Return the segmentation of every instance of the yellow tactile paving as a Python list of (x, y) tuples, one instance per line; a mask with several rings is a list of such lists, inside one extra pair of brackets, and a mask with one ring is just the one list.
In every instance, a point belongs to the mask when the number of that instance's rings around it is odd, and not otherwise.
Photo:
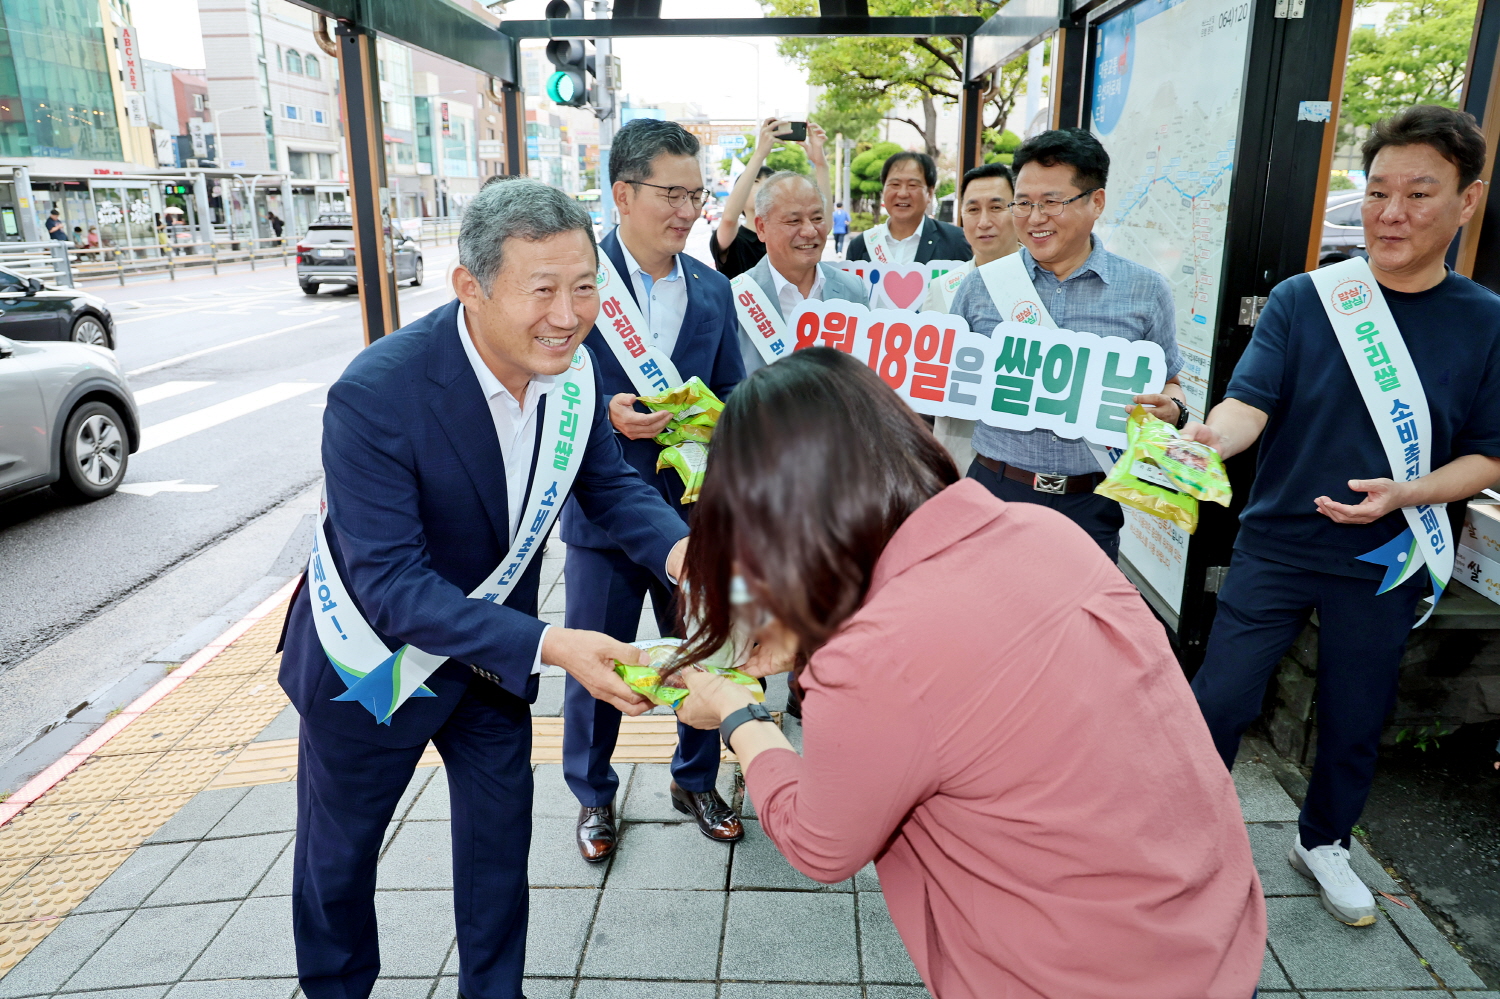
[(57, 805), (107, 801), (118, 797), (144, 773), (168, 755), (160, 752), (145, 752), (129, 756), (97, 757), (91, 759), (71, 774), (46, 796), (45, 801)]
[(43, 858), (38, 856), (0, 861), (0, 892), (10, 887), (19, 877), (25, 874)]
[(5, 860), (49, 855), (81, 828), (108, 803), (102, 802), (85, 805), (62, 805), (48, 804), (45, 797), (42, 802), (32, 805), (0, 830), (0, 858)]
[(145, 798), (130, 798), (109, 802), (91, 816), (76, 823), (73, 835), (53, 849), (53, 855), (85, 853), (90, 851), (131, 848), (137, 844), (140, 829), (149, 828), (153, 831), (165, 822), (193, 797), (193, 792)]
[(238, 787), (295, 780), (297, 769), (297, 738), (249, 744), (242, 749), (235, 759), (219, 772), (209, 786), (213, 788)]
[(8, 924), (0, 924), (0, 977), (5, 974), (64, 920), (54, 918), (45, 918), (34, 921)]
[(0, 897), (0, 924), (43, 919), (55, 919), (66, 915), (112, 873), (131, 853), (132, 849), (48, 857), (15, 882)]

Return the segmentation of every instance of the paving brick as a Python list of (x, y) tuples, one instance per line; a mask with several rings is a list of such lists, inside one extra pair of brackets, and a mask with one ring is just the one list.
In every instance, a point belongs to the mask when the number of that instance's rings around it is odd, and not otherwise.
[(146, 906), (156, 906), (246, 898), (292, 838), (292, 833), (285, 832), (223, 840), (210, 840), (199, 843), (193, 850), (146, 900)]
[(1247, 828), (1255, 864), (1261, 881), (1263, 893), (1268, 896), (1294, 896), (1315, 895), (1317, 891), (1315, 883), (1298, 874), (1290, 865), (1287, 856), (1297, 830), (1297, 822), (1278, 822), (1250, 823)]
[[(533, 816), (567, 818), (576, 821), (580, 808), (580, 803), (565, 781), (561, 764), (540, 764), (535, 768), (534, 783)], [(613, 766), (620, 781), (616, 799), (616, 816), (620, 816), (625, 793), (635, 769), (635, 764), (622, 763)]]
[(860, 948), (863, 966), (863, 974), (866, 981), (900, 984), (919, 984), (921, 980), (891, 919), (882, 893), (862, 892), (857, 897), (860, 933)]
[(530, 891), (529, 920), (525, 971), (533, 975), (550, 976), (571, 976), (576, 974), (579, 960), (598, 901), (599, 891), (591, 889), (534, 889)]
[(66, 994), (69, 999), (161, 999), (167, 994), (168, 986), (162, 985), (96, 991), (78, 992), (71, 992)]
[(767, 679), (765, 694), (765, 704), (768, 710), (775, 711), (785, 711), (789, 693), (789, 674), (775, 674)]
[[(692, 822), (692, 816), (681, 813), (674, 808), (670, 795), (669, 788), (672, 779), (669, 764), (637, 764), (622, 807), (624, 820), (635, 822)], [(734, 791), (735, 767), (725, 764), (720, 764), (716, 786), (726, 801), (732, 800)], [(622, 773), (622, 790), (626, 787)]]
[(588, 943), (582, 973), (593, 978), (632, 978), (650, 980), (713, 980), (717, 971), (725, 897), (718, 892), (605, 890)]
[(275, 832), (289, 832), (296, 828), (297, 806), (297, 785), (294, 781), (253, 786), (244, 797), (215, 825), (206, 838), (221, 838)]
[(1376, 988), (1429, 987), (1435, 983), (1387, 920), (1380, 918), (1374, 926), (1355, 928), (1344, 925), (1325, 912), (1317, 898), (1267, 899), (1270, 944), (1295, 988)]
[(404, 821), (450, 821), (451, 813), (449, 785), (444, 767), (437, 767), (409, 810), (405, 814)]
[(534, 817), (529, 860), (529, 882), (534, 887), (600, 887), (604, 882), (610, 862), (594, 864), (582, 860), (576, 845), (576, 817)]
[(854, 879), (856, 891), (882, 891), (875, 865), (871, 862), (857, 872)]
[(292, 889), (295, 852), (295, 840), (289, 841), (271, 867), (262, 877), (251, 893), (252, 897), (266, 897), (291, 894)]
[(453, 892), (444, 891), (378, 891), (376, 895), (377, 924), (380, 936), (381, 974), (394, 977), (425, 977), (430, 981), (438, 976), (454, 942), (456, 933), (453, 910)]
[(402, 796), (399, 800), (393, 814), (393, 821), (401, 821), (408, 814), (410, 809), (419, 796), (441, 767), (423, 767), (417, 769)]
[(544, 676), (539, 681), (538, 699), (531, 705), (531, 715), (543, 717), (558, 717), (562, 715), (565, 686), (565, 678)]
[[(121, 911), (74, 915), (65, 919), (9, 972), (0, 981), (0, 996), (5, 998), (50, 993), (64, 984), (126, 920), (131, 913)], [(4, 948), (0, 948), (0, 960), (4, 959)]]
[[(673, 982), (593, 979), (583, 979), (579, 983), (574, 999), (715, 999), (717, 985), (712, 982)], [(781, 987), (776, 987), (776, 999), (789, 999)]]
[(1271, 770), (1263, 764), (1248, 759), (1236, 763), (1233, 773), (1236, 789), (1239, 795), (1243, 817), (1248, 822), (1297, 820), (1300, 810), (1276, 780)]
[(1404, 895), (1407, 891), (1396, 883), (1380, 864), (1373, 858), (1359, 841), (1355, 840), (1350, 848), (1350, 867), (1366, 884), (1373, 891), (1383, 891), (1392, 894)]
[(142, 903), (189, 853), (194, 848), (192, 843), (172, 843), (139, 848), (74, 910), (75, 914), (137, 907)]
[(233, 979), (210, 981), (182, 982), (173, 987), (167, 995), (167, 999), (290, 999), (298, 984), (294, 978), (272, 979)]
[[(769, 981), (857, 983), (860, 977), (856, 940), (854, 895), (846, 893), (742, 892), (731, 892), (720, 976), (726, 979)], [(787, 933), (787, 927), (797, 927), (797, 933)]]
[(221, 902), (136, 910), (67, 983), (68, 990), (101, 989), (149, 984), (172, 983), (181, 978), (235, 911), (238, 903)]
[[(1430, 990), (1414, 991), (1381, 991), (1377, 992), (1361, 991), (1337, 991), (1333, 992), (1323, 991), (1312, 991), (1301, 993), (1307, 999), (1359, 999), (1439, 999), (1449, 994), (1435, 989)], [(1458, 994), (1466, 999), (1483, 999), (1487, 996), (1495, 996), (1497, 993), (1475, 993), (1463, 992)]]
[(730, 882), (731, 889), (767, 889), (821, 891), (854, 891), (853, 879), (826, 886), (807, 877), (792, 867), (762, 830), (759, 821), (744, 820), (745, 838), (734, 846)]
[(925, 988), (918, 986), (869, 985), (866, 989), (866, 999), (931, 999), (930, 995)]
[(255, 742), (274, 741), (298, 737), (300, 728), (300, 716), (293, 705), (289, 704), (251, 741)]
[(283, 897), (250, 899), (243, 903), (184, 978), (196, 980), (218, 980), (238, 977), (293, 978), (297, 971), (292, 929), (291, 898)]
[(704, 837), (695, 824), (630, 823), (624, 826), (607, 881), (608, 888), (649, 889), (724, 889), (731, 852), (730, 846)]
[[(572, 978), (553, 979), (545, 978), (526, 978), (523, 983), (523, 989), (527, 999), (571, 999), (574, 983)], [(457, 999), (457, 976), (445, 976), (439, 980), (433, 999)]]
[(719, 999), (763, 999), (774, 990), (775, 999), (862, 999), (863, 992), (859, 986), (840, 985), (778, 984), (771, 986), (760, 983), (725, 983), (720, 986)]
[(198, 840), (204, 838), (209, 832), (248, 792), (250, 788), (229, 788), (202, 791), (195, 796), (152, 835), (145, 842), (149, 844)]
[(1263, 956), (1263, 963), (1262, 972), (1257, 987), (1262, 990), (1289, 990), (1291, 986), (1276, 960), (1274, 955), (1268, 947)]
[(433, 987), (433, 980), (429, 978), (383, 978), (376, 982), (368, 999), (427, 999)]
[(381, 889), (409, 889), (452, 888), (451, 840), (449, 822), (419, 822), (402, 825), (379, 863), (376, 886)]
[(1376, 900), (1381, 905), (1422, 957), (1428, 961), (1433, 971), (1451, 988), (1484, 988), (1485, 983), (1477, 976), (1463, 957), (1422, 911), (1409, 901), (1413, 908), (1404, 908), (1378, 896)]

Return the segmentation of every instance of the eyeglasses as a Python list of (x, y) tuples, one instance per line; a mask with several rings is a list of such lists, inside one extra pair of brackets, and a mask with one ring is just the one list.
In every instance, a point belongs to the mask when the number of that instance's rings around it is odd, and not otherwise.
[(1018, 218), (1028, 218), (1034, 210), (1039, 210), (1044, 217), (1056, 217), (1062, 214), (1066, 206), (1090, 195), (1102, 188), (1094, 188), (1085, 191), (1074, 197), (1059, 201), (1049, 199), (1039, 203), (1020, 201), (1011, 202), (1008, 207), (1013, 215)]
[(664, 197), (673, 209), (682, 207), (685, 201), (690, 200), (695, 210), (700, 209), (706, 202), (708, 195), (705, 189), (701, 188), (689, 190), (681, 186), (666, 187), (636, 180), (627, 181), (634, 185), (651, 187), (666, 192)]

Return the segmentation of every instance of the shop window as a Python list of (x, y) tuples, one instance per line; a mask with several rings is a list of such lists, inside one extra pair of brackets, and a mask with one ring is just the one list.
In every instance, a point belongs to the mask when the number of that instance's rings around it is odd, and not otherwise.
[(316, 79), (320, 79), (320, 67), (319, 60), (313, 55), (310, 54), (304, 57), (304, 70), (306, 75), (311, 78)]
[(286, 64), (286, 71), (290, 73), (303, 74), (303, 62), (302, 57), (295, 49), (287, 49), (285, 54)]
[(309, 171), (310, 163), (309, 153), (301, 151), (288, 150), (289, 169), (292, 176), (298, 179), (313, 179)]
[(336, 179), (335, 176), (333, 162), (333, 154), (329, 153), (317, 153), (318, 179), (325, 180), (331, 180)]
[(314, 109), (312, 112), (312, 120), (318, 124), (326, 124), (326, 115), (324, 111), (320, 109)]
[(283, 105), (284, 117), (289, 120), (297, 120), (299, 117), (299, 109), (294, 105)]

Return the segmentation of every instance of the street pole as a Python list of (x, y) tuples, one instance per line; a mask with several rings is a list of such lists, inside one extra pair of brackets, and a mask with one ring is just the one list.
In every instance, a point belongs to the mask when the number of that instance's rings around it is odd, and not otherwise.
[[(614, 226), (615, 214), (611, 185), (609, 179), (608, 163), (612, 142), (616, 109), (615, 88), (618, 82), (608, 68), (612, 54), (612, 41), (607, 38), (595, 39), (595, 76), (599, 100), (595, 113), (599, 120), (599, 160), (596, 175), (597, 186), (600, 193), (601, 231), (606, 233)], [(608, 18), (609, 13), (609, 0), (594, 0), (593, 11), (596, 19)]]

